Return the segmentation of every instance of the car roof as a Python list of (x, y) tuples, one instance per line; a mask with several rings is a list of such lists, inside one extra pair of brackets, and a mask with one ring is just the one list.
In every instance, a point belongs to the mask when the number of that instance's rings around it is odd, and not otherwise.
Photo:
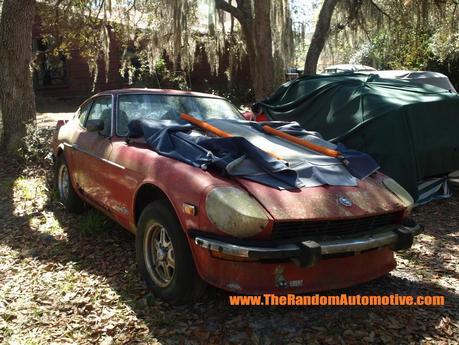
[(97, 94), (92, 97), (103, 95), (113, 95), (136, 94), (149, 94), (172, 95), (189, 96), (196, 97), (205, 97), (209, 98), (224, 99), (221, 97), (216, 95), (205, 93), (190, 91), (177, 90), (169, 89), (161, 89), (139, 88), (125, 88), (121, 89), (117, 89), (104, 91)]

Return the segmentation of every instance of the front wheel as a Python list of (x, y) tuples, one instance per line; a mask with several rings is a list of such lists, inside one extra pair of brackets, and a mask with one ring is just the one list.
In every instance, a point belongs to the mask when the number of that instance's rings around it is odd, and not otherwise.
[(205, 291), (206, 284), (198, 276), (187, 240), (171, 206), (165, 200), (158, 200), (148, 205), (143, 211), (140, 217), (136, 237), (136, 254), (140, 272), (147, 284), (157, 296), (172, 304), (181, 304), (196, 301)]

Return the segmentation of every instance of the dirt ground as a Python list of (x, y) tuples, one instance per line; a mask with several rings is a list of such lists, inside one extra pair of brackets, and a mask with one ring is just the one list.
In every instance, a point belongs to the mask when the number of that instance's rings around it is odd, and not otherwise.
[(210, 288), (200, 302), (190, 306), (172, 307), (156, 299), (147, 289), (139, 277), (135, 261), (134, 237), (95, 211), (90, 210), (81, 215), (71, 215), (57, 202), (50, 182), (51, 176), (49, 164), (28, 170), (0, 154), (0, 344), (7, 344), (306, 344), (457, 344), (459, 337), (458, 315), (459, 311), (459, 190), (454, 190), (455, 196), (449, 199), (431, 203), (415, 210), (413, 217), (425, 226), (425, 232), (419, 236), (413, 248), (397, 256), (398, 268), (387, 276), (352, 288), (328, 292), (368, 295), (384, 294), (415, 295), (444, 295), (447, 301), (444, 306), (434, 307), (230, 307), (227, 292)]
[(60, 100), (53, 98), (37, 98), (36, 102), (37, 114), (37, 123), (39, 127), (54, 127), (58, 120), (66, 120), (70, 119), (82, 101), (82, 99), (78, 99)]

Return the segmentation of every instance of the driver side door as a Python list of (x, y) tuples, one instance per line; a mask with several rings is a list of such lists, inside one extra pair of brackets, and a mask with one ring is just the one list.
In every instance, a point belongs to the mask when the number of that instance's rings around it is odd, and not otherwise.
[[(89, 199), (102, 208), (107, 209), (107, 205), (110, 198), (110, 191), (105, 182), (107, 169), (106, 162), (112, 150), (112, 146), (113, 100), (112, 95), (105, 95), (93, 99), (92, 104), (85, 121), (82, 130), (73, 146), (76, 154), (76, 164), (79, 168), (78, 181), (78, 186), (81, 192)], [(102, 120), (104, 124), (104, 128), (100, 131), (94, 132), (87, 129), (88, 121)]]

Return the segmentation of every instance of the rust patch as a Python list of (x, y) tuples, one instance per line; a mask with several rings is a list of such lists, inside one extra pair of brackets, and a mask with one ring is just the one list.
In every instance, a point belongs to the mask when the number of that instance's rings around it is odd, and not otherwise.
[[(328, 186), (323, 186), (307, 188), (292, 191), (288, 190), (278, 190), (271, 188), (249, 181), (240, 181), (265, 207), (275, 220), (303, 219), (332, 219), (365, 216), (369, 214), (377, 214), (396, 211), (404, 208), (399, 199), (379, 183), (377, 179), (371, 177), (359, 182), (358, 187)], [(352, 206), (344, 206), (338, 202), (340, 196), (348, 198), (352, 202)]]
[(277, 265), (274, 272), (275, 278), (275, 286), (279, 288), (284, 288), (288, 287), (288, 283), (285, 278), (283, 274), (284, 272), (284, 267), (280, 265)]

